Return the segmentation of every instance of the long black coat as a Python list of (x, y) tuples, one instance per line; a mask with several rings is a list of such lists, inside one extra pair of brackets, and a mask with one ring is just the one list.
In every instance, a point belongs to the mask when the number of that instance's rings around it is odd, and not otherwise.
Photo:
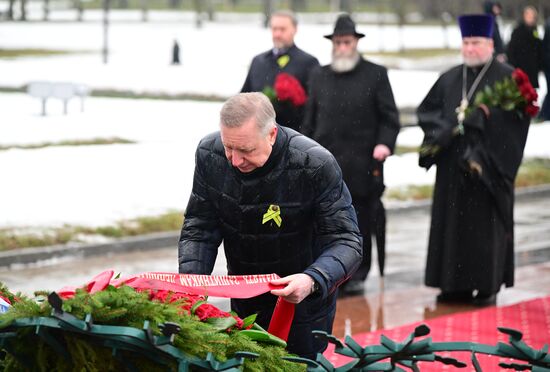
[[(219, 132), (203, 138), (197, 149), (193, 189), (187, 208), (179, 244), (179, 273), (211, 274), (219, 246), (223, 240), (229, 275), (277, 273), (280, 277), (298, 273), (305, 273), (311, 276), (320, 284), (321, 292), (319, 296), (307, 299), (298, 305), (288, 342), (289, 350), (298, 354), (311, 357), (326, 347), (326, 343), (313, 338), (311, 331), (317, 329), (331, 332), (335, 311), (337, 286), (351, 275), (361, 260), (361, 239), (350, 195), (342, 179), (340, 168), (331, 154), (312, 140), (288, 128), (280, 127), (273, 150), (265, 165), (246, 175), (232, 167), (226, 158)], [(231, 300), (232, 308), (242, 317), (258, 312), (257, 322), (267, 328), (277, 298), (269, 293), (249, 300)], [(280, 227), (273, 222), (262, 224), (262, 218), (271, 204), (280, 206), (282, 222)]]
[(507, 50), (508, 63), (515, 67), (521, 68), (528, 75), (531, 82), (535, 88), (539, 88), (538, 75), (542, 68), (542, 42), (538, 35), (537, 28), (535, 27), (528, 26), (524, 23), (520, 23), (513, 31), (511, 37)]
[(342, 169), (345, 181), (350, 189), (353, 199), (366, 198), (371, 194), (373, 183), (372, 171), (375, 165), (372, 156), (374, 147), (378, 144), (384, 144), (393, 151), (400, 127), (398, 113), (386, 70), (383, 66), (361, 59), (354, 69), (346, 73), (336, 73), (328, 66), (324, 66), (312, 74), (303, 132), (320, 143), (334, 155)]
[[(491, 107), (489, 120), (484, 120), (479, 108), (465, 122), (465, 136), (452, 136), (453, 130), (458, 124), (455, 110), (461, 100), (463, 66), (459, 65), (443, 74), (437, 81), (417, 110), (419, 123), (425, 134), (423, 145), (436, 145), (441, 147), (439, 154), (420, 156), (420, 165), (427, 168), (437, 164), (437, 173), (433, 199), (431, 224), (425, 282), (429, 286), (438, 287), (447, 292), (477, 290), (489, 293), (497, 293), (502, 285), (512, 286), (514, 282), (514, 254), (513, 223), (514, 181), (521, 161), (529, 127), (529, 120), (524, 114), (521, 118), (516, 111), (507, 111)], [(511, 75), (512, 67), (494, 61), (479, 85), (477, 91)], [(467, 163), (470, 159), (481, 165), (482, 173), (479, 177), (469, 172)], [(467, 84), (468, 90), (480, 70), (467, 68)]]
[(544, 35), (541, 46), (542, 54), (542, 66), (544, 71), (546, 72), (550, 71), (550, 18), (548, 18), (545, 24), (544, 33)]
[[(261, 92), (267, 87), (272, 87), (277, 75), (282, 72), (292, 75), (300, 82), (306, 92), (308, 91), (308, 82), (311, 71), (319, 67), (319, 63), (316, 58), (293, 45), (285, 54), (290, 58), (285, 67), (280, 67), (271, 49), (256, 56), (252, 61), (248, 74), (240, 92)], [(278, 124), (299, 130), (303, 120), (304, 112), (304, 106), (296, 107), (288, 102), (274, 102), (274, 107), (277, 115), (276, 119)]]

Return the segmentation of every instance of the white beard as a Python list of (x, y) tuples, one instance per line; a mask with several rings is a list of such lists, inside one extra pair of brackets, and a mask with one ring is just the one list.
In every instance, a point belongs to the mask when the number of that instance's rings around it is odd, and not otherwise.
[(353, 70), (359, 62), (360, 58), (360, 54), (356, 52), (351, 56), (347, 57), (339, 56), (333, 56), (331, 64), (331, 68), (334, 72), (341, 73), (347, 72)]
[(487, 63), (491, 58), (491, 56), (487, 57), (489, 58), (468, 58), (464, 57), (464, 64), (468, 67), (476, 67), (481, 66)]

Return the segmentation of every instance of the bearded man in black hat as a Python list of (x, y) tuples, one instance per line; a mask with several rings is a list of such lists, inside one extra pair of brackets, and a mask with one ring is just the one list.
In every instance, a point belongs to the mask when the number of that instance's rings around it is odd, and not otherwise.
[(433, 165), (438, 166), (433, 199), (431, 224), (425, 281), (426, 286), (441, 288), (441, 292), (437, 299), (441, 302), (465, 302), (483, 305), (495, 303), (497, 294), (503, 284), (508, 287), (514, 285), (514, 231), (513, 226), (514, 182), (522, 158), (530, 121), (528, 115), (515, 109), (507, 111), (498, 106), (475, 105), (474, 101), (477, 93), (512, 75), (513, 68), (495, 59), (492, 36), (493, 18), (489, 15), (466, 15), (458, 18), (462, 35), (462, 54), (464, 63), (442, 74), (423, 101), (417, 111), (419, 123), (425, 135), (420, 154), (419, 165), (428, 169)]
[[(254, 57), (245, 81), (240, 92), (262, 92), (273, 89), (277, 76), (282, 73), (288, 74), (295, 78), (307, 93), (308, 83), (311, 72), (320, 66), (318, 60), (295, 45), (294, 39), (297, 32), (298, 22), (293, 12), (283, 10), (272, 14), (270, 20), (273, 48)], [(272, 102), (276, 112), (276, 119), (278, 124), (300, 131), (304, 115), (304, 104), (297, 105), (287, 100), (278, 101), (274, 96)]]
[[(312, 74), (303, 133), (317, 141), (334, 155), (342, 169), (344, 179), (349, 188), (357, 213), (360, 230), (363, 236), (363, 260), (360, 267), (350, 280), (342, 286), (342, 294), (358, 294), (363, 292), (365, 280), (371, 267), (371, 231), (377, 227), (382, 234), (381, 239), (385, 234), (385, 212), (380, 198), (384, 190), (382, 175), (382, 164), (386, 158), (392, 154), (400, 127), (398, 113), (386, 69), (362, 58), (357, 49), (358, 42), (364, 35), (355, 31), (355, 24), (349, 15), (344, 14), (337, 19), (333, 34), (324, 36), (333, 43), (332, 63), (319, 69)], [(377, 239), (378, 249), (384, 240)], [(384, 253), (379, 250), (379, 255)]]

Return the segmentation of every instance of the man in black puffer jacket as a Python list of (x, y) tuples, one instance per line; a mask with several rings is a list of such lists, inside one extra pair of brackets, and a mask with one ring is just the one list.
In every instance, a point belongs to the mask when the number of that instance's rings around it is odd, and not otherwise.
[[(311, 331), (316, 330), (331, 332), (336, 308), (337, 287), (355, 271), (362, 258), (362, 242), (349, 192), (343, 181), (341, 171), (334, 157), (317, 143), (293, 130), (276, 125), (274, 107), (262, 93), (241, 93), (225, 102), (220, 115), (220, 131), (205, 137), (197, 148), (193, 188), (187, 209), (179, 243), (179, 273), (210, 274), (213, 270), (218, 248), (223, 240), (229, 275), (264, 274), (275, 273), (283, 278), (271, 283), (286, 287), (251, 299), (231, 301), (231, 308), (242, 317), (257, 313), (257, 323), (264, 327), (268, 325), (278, 296), (297, 305), (288, 341), (288, 350), (301, 356), (312, 358), (326, 348), (326, 343), (314, 338)], [(271, 211), (277, 218), (263, 218)]]

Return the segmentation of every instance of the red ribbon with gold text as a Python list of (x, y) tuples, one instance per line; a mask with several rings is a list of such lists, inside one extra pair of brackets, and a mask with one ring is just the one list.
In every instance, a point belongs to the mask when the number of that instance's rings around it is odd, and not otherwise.
[[(269, 292), (274, 289), (279, 289), (285, 287), (272, 285), (270, 281), (281, 278), (276, 274), (242, 275), (231, 276), (227, 275), (212, 276), (208, 275), (183, 274), (160, 272), (149, 272), (120, 279), (113, 279), (114, 270), (107, 270), (96, 276), (85, 286), (88, 292), (93, 293), (103, 290), (109, 285), (118, 286), (125, 284), (135, 289), (146, 290), (165, 290), (177, 293), (227, 298), (235, 298), (242, 299), (254, 297)], [(289, 333), (291, 324), (294, 316), (295, 306), (279, 297), (273, 313), (268, 332), (286, 341)], [(57, 293), (62, 297), (66, 298), (74, 296), (76, 287), (64, 287)]]

